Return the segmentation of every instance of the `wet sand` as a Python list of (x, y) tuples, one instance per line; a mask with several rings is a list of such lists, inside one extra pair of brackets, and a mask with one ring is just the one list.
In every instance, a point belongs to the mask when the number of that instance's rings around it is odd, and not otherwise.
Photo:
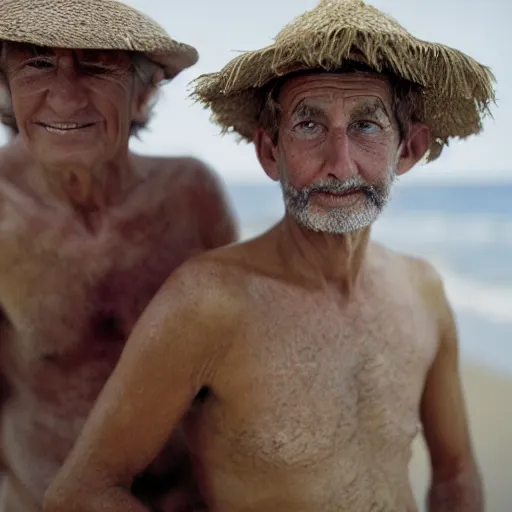
[[(487, 369), (466, 365), (462, 369), (463, 381), (474, 447), (484, 482), (486, 497), (486, 512), (512, 512), (512, 376), (495, 373)], [(411, 480), (420, 511), (425, 511), (425, 495), (429, 480), (428, 458), (421, 437), (415, 443), (414, 454), (410, 467)]]

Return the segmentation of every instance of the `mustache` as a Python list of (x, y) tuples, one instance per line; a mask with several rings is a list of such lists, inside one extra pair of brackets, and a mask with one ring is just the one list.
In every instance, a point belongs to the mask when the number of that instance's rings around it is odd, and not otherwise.
[(344, 181), (333, 179), (324, 180), (314, 184), (309, 187), (302, 189), (302, 193), (309, 197), (314, 194), (319, 193), (338, 194), (338, 195), (357, 192), (362, 192), (371, 202), (378, 204), (383, 192), (382, 187), (367, 182), (358, 176)]

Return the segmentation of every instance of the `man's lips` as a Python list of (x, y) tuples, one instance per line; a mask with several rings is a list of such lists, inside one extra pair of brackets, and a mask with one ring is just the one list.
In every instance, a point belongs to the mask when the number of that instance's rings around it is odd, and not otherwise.
[(342, 192), (332, 191), (327, 191), (321, 190), (316, 192), (316, 194), (322, 194), (320, 195), (330, 196), (335, 198), (338, 197), (340, 198), (356, 194), (361, 192), (361, 189), (350, 189), (352, 190), (347, 190)]
[(63, 134), (82, 129), (90, 127), (97, 124), (93, 122), (75, 123), (48, 123), (38, 122), (36, 124), (44, 128), (48, 131), (52, 133)]
[(358, 195), (361, 193), (361, 189), (354, 189), (341, 192), (323, 191), (319, 191), (312, 195), (312, 197), (315, 197), (317, 201), (327, 207), (333, 207), (348, 206), (358, 199)]

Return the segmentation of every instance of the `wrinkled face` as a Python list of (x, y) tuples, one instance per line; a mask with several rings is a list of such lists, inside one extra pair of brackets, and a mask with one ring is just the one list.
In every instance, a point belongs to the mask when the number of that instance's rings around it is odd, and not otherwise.
[(374, 222), (387, 203), (395, 176), (401, 149), (398, 127), (392, 111), (392, 98), (390, 86), (386, 80), (375, 75), (353, 74), (319, 74), (293, 78), (283, 86), (279, 98), (282, 115), (275, 155), (287, 211), (303, 226), (314, 231), (335, 234), (342, 234), (363, 228)]
[(131, 59), (125, 52), (53, 49), (20, 44), (8, 44), (3, 59), (3, 64), (15, 117), (20, 130), (36, 160), (47, 166), (82, 167), (89, 168), (115, 159), (127, 151), (131, 120), (137, 105)]

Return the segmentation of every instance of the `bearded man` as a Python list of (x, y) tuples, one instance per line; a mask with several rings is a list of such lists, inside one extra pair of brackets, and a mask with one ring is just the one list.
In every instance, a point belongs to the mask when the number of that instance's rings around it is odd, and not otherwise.
[(407, 475), (412, 441), (422, 430), (431, 455), (432, 481), (428, 499), (431, 512), (483, 512), (481, 480), (472, 447), (458, 367), (457, 329), (440, 277), (430, 263), (395, 252), (371, 241), (371, 226), (385, 206), (395, 177), (411, 170), (424, 156), (433, 161), (451, 137), (465, 137), (481, 130), (481, 119), (494, 95), (490, 70), (454, 49), (417, 40), (395, 21), (360, 0), (325, 0), (282, 30), (271, 47), (240, 55), (220, 72), (201, 77), (195, 95), (213, 110), (216, 122), (253, 142), (265, 174), (282, 185), (286, 214), (276, 226), (257, 238), (207, 253), (185, 263), (177, 270), (142, 315), (111, 378), (95, 406), (79, 440), (47, 494), (45, 512), (147, 510), (124, 490), (131, 480), (159, 450), (176, 424), (184, 420), (184, 434), (192, 451), (195, 470), (207, 505), (213, 512), (412, 512), (417, 510)]

